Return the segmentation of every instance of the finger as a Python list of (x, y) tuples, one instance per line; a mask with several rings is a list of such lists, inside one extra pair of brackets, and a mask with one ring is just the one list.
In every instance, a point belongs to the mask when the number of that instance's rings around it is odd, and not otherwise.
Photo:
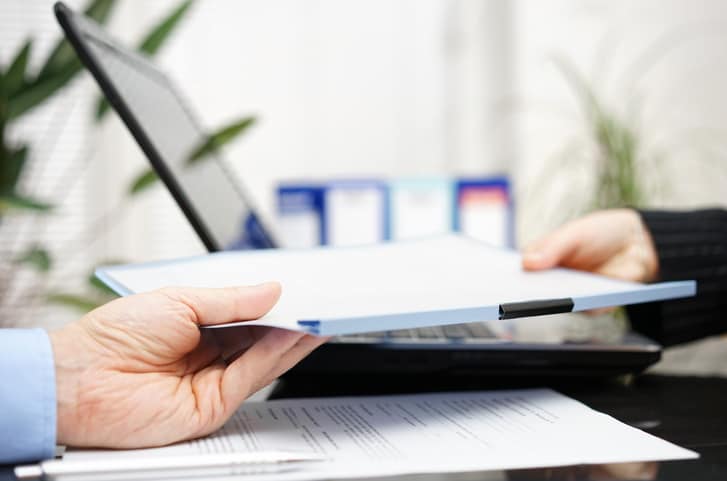
[(230, 413), (237, 409), (252, 392), (253, 388), (261, 383), (271, 371), (280, 361), (284, 354), (290, 350), (303, 338), (304, 334), (299, 332), (280, 329), (271, 329), (225, 369), (220, 385), (222, 400), (226, 412)]
[(210, 329), (221, 351), (222, 357), (229, 365), (251, 346), (269, 332), (273, 328), (265, 326), (238, 326), (222, 329)]
[(281, 357), (279, 361), (268, 374), (264, 380), (258, 386), (254, 386), (252, 392), (256, 392), (271, 383), (293, 367), (310, 354), (310, 353), (330, 339), (329, 337), (323, 337), (307, 335), (301, 339), (287, 352)]
[(257, 319), (269, 311), (276, 302), (280, 296), (281, 289), (279, 283), (271, 282), (254, 286), (244, 287), (216, 288), (166, 288), (159, 291), (175, 300), (183, 303), (193, 311), (196, 323), (200, 325), (218, 324), (243, 320)]
[(616, 311), (618, 309), (615, 307), (605, 307), (603, 308), (599, 308), (586, 311), (584, 311), (585, 314), (589, 316), (599, 316), (612, 313)]
[(201, 330), (199, 343), (194, 350), (187, 355), (186, 361), (182, 367), (182, 371), (179, 375), (184, 375), (194, 373), (208, 366), (219, 359), (221, 354), (221, 348), (214, 338), (211, 330)]
[(570, 222), (557, 229), (548, 235), (525, 248), (522, 257), (522, 264), (524, 269), (529, 270), (540, 270), (552, 268), (561, 265), (567, 264), (568, 260), (576, 254), (582, 244), (587, 234), (587, 230), (583, 218)]

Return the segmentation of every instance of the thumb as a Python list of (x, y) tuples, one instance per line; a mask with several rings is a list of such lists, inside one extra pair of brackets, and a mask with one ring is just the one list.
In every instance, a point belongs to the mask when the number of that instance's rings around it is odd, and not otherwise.
[(522, 255), (522, 265), (525, 270), (534, 271), (542, 270), (552, 268), (565, 263), (573, 254), (577, 250), (580, 243), (580, 238), (570, 225), (567, 225), (536, 241), (525, 248)]
[(281, 292), (281, 286), (276, 282), (270, 282), (254, 286), (217, 288), (167, 288), (163, 290), (168, 296), (180, 301), (190, 307), (194, 314), (196, 325), (210, 325), (236, 321), (257, 319), (269, 311), (277, 301)]

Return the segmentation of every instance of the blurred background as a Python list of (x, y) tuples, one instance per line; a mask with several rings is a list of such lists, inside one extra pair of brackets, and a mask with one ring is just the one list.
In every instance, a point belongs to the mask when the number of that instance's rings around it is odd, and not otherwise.
[[(567, 220), (596, 208), (619, 206), (686, 208), (727, 205), (727, 4), (721, 1), (537, 0), (152, 0), (117, 0), (105, 19), (108, 29), (125, 44), (137, 46), (155, 32), (165, 33), (152, 50), (156, 61), (171, 75), (210, 131), (250, 115), (256, 121), (223, 147), (225, 158), (265, 216), (278, 223), (277, 194), (281, 183), (306, 179), (507, 178), (514, 227), (511, 245), (521, 246)], [(157, 259), (204, 253), (204, 248), (165, 189), (156, 185), (130, 194), (130, 189), (149, 164), (114, 113), (97, 118), (99, 90), (86, 72), (80, 72), (39, 95), (38, 82), (60, 37), (50, 0), (0, 0), (0, 64), (3, 74), (3, 102), (15, 95), (29, 106), (23, 113), (0, 112), (5, 157), (0, 202), (0, 318), (3, 326), (60, 325), (109, 295), (88, 277), (98, 263)], [(69, 5), (83, 10), (91, 2), (68, 0)]]

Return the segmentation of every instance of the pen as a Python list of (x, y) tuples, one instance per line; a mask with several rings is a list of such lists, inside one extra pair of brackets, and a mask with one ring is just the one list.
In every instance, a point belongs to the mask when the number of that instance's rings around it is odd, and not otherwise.
[(208, 475), (212, 476), (269, 473), (301, 469), (306, 463), (328, 460), (324, 456), (316, 454), (279, 451), (262, 451), (260, 452), (209, 454), (182, 456), (123, 458), (114, 458), (79, 461), (49, 460), (33, 465), (19, 466), (15, 468), (15, 476), (20, 480), (39, 479), (51, 480), (66, 477), (77, 479), (91, 479), (123, 477), (125, 479), (139, 479), (195, 476), (200, 475)]

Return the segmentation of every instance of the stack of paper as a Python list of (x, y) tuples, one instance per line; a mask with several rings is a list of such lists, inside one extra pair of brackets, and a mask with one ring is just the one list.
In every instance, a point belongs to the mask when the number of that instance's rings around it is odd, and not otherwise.
[(275, 479), (300, 480), (399, 475), (410, 473), (432, 473), (477, 471), (696, 458), (697, 454), (635, 429), (556, 392), (547, 389), (389, 396), (283, 400), (245, 404), (218, 433), (207, 438), (163, 448), (127, 451), (70, 451), (64, 458), (75, 461), (99, 460), (111, 456), (115, 458), (147, 456), (192, 456), (198, 453), (238, 452), (277, 450), (321, 453), (330, 460), (313, 463), (299, 470), (275, 474)]

